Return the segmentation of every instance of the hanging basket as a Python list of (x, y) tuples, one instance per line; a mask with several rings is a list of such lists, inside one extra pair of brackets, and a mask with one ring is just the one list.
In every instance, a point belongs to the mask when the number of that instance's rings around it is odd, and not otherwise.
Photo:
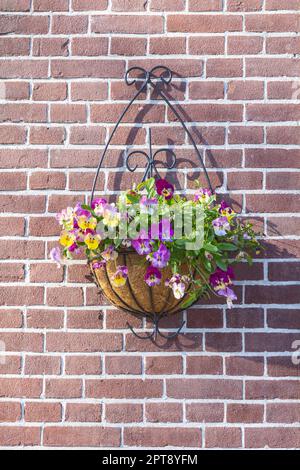
[[(144, 281), (147, 265), (141, 261), (141, 257), (133, 251), (125, 250), (119, 254), (117, 261), (108, 261), (104, 267), (95, 269), (93, 266), (94, 261), (89, 263), (90, 269), (96, 283), (110, 303), (116, 307), (135, 314), (142, 315), (146, 314), (150, 315), (163, 316), (178, 313), (184, 309), (183, 305), (189, 292), (189, 286), (184, 297), (179, 300), (175, 298), (171, 289), (164, 284), (172, 275), (171, 267), (162, 268), (162, 279), (159, 285), (150, 287)], [(121, 287), (115, 287), (112, 282), (111, 279), (117, 268), (117, 265), (120, 263), (128, 268), (128, 276), (126, 284)], [(182, 274), (189, 274), (187, 266), (182, 265)]]

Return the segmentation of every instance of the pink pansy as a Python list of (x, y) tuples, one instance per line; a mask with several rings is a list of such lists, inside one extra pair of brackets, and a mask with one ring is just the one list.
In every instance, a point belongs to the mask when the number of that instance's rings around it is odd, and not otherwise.
[(144, 280), (150, 287), (160, 284), (162, 276), (161, 272), (156, 268), (152, 266), (149, 266), (147, 269)]

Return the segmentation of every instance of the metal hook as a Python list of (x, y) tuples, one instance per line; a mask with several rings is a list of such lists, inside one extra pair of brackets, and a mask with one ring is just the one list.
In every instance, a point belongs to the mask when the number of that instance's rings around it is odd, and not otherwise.
[(148, 339), (155, 338), (155, 340), (158, 335), (166, 339), (173, 339), (177, 337), (181, 332), (186, 322), (184, 320), (181, 325), (177, 330), (176, 332), (166, 335), (162, 333), (159, 327), (159, 323), (162, 318), (166, 316), (166, 314), (162, 314), (158, 315), (156, 314), (152, 314), (154, 315), (147, 315), (153, 323), (153, 329), (151, 333), (145, 333), (145, 335), (141, 335), (135, 332), (133, 327), (127, 322), (127, 325), (134, 335), (138, 338), (143, 340)]

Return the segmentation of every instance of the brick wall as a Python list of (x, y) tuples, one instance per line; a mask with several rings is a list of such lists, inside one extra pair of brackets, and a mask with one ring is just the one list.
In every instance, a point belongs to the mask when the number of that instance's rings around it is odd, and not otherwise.
[[(0, 362), (0, 446), (156, 447), (257, 448), (267, 447), (300, 448), (300, 366), (292, 364), (293, 342), (300, 339), (300, 262), (299, 174), (300, 162), (300, 77), (299, 0), (0, 0), (1, 19), (0, 110), (0, 213), (0, 345), (5, 349)], [(125, 325), (128, 320), (137, 328), (142, 322), (113, 309), (98, 296), (96, 288), (85, 279), (87, 272), (84, 262), (61, 269), (50, 263), (48, 255), (59, 233), (53, 214), (67, 205), (88, 197), (101, 148), (126, 101), (134, 92), (123, 83), (124, 70), (135, 63), (148, 68), (159, 63), (168, 65), (177, 73), (171, 93), (199, 143), (214, 185), (222, 193), (229, 193), (235, 208), (254, 221), (256, 227), (266, 233), (267, 251), (250, 268), (238, 269), (239, 299), (232, 311), (212, 302), (200, 304), (183, 315), (188, 321), (182, 337), (175, 341), (143, 342), (134, 338)], [(199, 175), (192, 150), (173, 117), (161, 103), (142, 112), (139, 103), (114, 139), (99, 185), (105, 194), (121, 187), (120, 175), (116, 169), (122, 158), (122, 145), (132, 143), (131, 124), (137, 117), (152, 125), (155, 145), (176, 144), (182, 167), (173, 180), (192, 189), (193, 181)], [(144, 128), (135, 132), (135, 145), (143, 148), (147, 140)], [(164, 325), (173, 328), (180, 324), (180, 317)]]

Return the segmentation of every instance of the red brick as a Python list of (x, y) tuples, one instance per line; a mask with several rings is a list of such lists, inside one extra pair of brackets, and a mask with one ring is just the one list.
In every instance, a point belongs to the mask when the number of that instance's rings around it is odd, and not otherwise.
[(20, 420), (21, 418), (21, 406), (19, 403), (11, 402), (1, 402), (0, 405), (0, 422), (15, 422)]
[(285, 0), (285, 3), (280, 0), (266, 0), (266, 9), (269, 10), (294, 10), (292, 9), (298, 10), (300, 7), (300, 1), (298, 0)]
[[(172, 70), (177, 71), (173, 73), (177, 77), (187, 77), (185, 78), (193, 77), (197, 77), (201, 76), (203, 68), (203, 61), (196, 58), (191, 59), (187, 58), (181, 60), (169, 58), (167, 59), (160, 59), (160, 65), (163, 66), (168, 67)], [(148, 70), (151, 69), (157, 65), (157, 59), (153, 58), (149, 59), (147, 58), (142, 60), (130, 59), (128, 63), (129, 67), (137, 66), (141, 66)], [(171, 96), (169, 92), (169, 97), (173, 97), (170, 99), (174, 99), (174, 93), (172, 90)]]
[(28, 258), (35, 259), (40, 259), (44, 257), (44, 242), (40, 241), (23, 240), (7, 241), (2, 240), (0, 243), (0, 253), (1, 259), (24, 259)]
[(171, 38), (159, 37), (154, 37), (150, 39), (150, 54), (170, 55), (175, 54), (175, 55), (180, 54), (185, 54), (186, 48), (186, 39), (182, 37)]
[(25, 418), (26, 422), (60, 422), (62, 418), (62, 411), (60, 403), (35, 402), (26, 402), (25, 407)]
[(101, 422), (101, 405), (96, 404), (82, 403), (67, 403), (66, 408), (66, 421), (71, 422)]
[(206, 337), (205, 342), (207, 351), (216, 351), (214, 350), (229, 352), (238, 351), (242, 351), (242, 336), (238, 333), (206, 333)]
[(68, 11), (68, 0), (33, 0), (33, 7), (34, 11), (44, 12), (53, 11)]
[(125, 11), (123, 12), (132, 11), (145, 11), (146, 9), (146, 5), (144, 1), (145, 0), (133, 0), (135, 1), (129, 0), (112, 0), (112, 2), (111, 7), (112, 11)]
[(214, 356), (187, 356), (186, 363), (187, 370), (187, 374), (198, 375), (218, 375), (223, 373), (223, 364), (222, 357)]
[(205, 442), (206, 448), (238, 448), (242, 447), (242, 436), (241, 429), (237, 428), (223, 427), (214, 427), (216, 428), (210, 427), (212, 428), (206, 428), (205, 435)]
[(212, 403), (208, 404), (202, 403), (188, 403), (186, 406), (186, 412), (187, 420), (191, 422), (210, 423), (224, 422), (224, 405), (219, 403)]
[(247, 15), (246, 20), (246, 31), (261, 32), (295, 32), (299, 31), (299, 16), (294, 14), (253, 14)]
[(66, 356), (65, 361), (65, 373), (68, 375), (97, 375), (101, 374), (101, 358), (93, 356)]
[(225, 49), (225, 43), (224, 38), (217, 36), (216, 37), (210, 36), (205, 36), (197, 37), (191, 36), (189, 39), (189, 53), (192, 55), (214, 55), (223, 54)]
[(266, 184), (266, 188), (269, 189), (275, 189), (292, 190), (296, 190), (300, 189), (300, 174), (296, 173), (287, 172), (287, 173), (282, 172), (280, 173), (268, 173), (267, 175)]
[(0, 312), (0, 328), (18, 328), (22, 327), (23, 323), (23, 319), (22, 310), (16, 309), (1, 309)]
[(106, 9), (108, 4), (108, 0), (73, 0), (72, 5), (73, 10), (76, 11), (87, 11), (91, 10), (93, 11), (100, 10), (104, 10)]
[(264, 371), (264, 357), (250, 357), (232, 356), (225, 359), (226, 369), (226, 374), (234, 376), (245, 376), (243, 375), (258, 376), (263, 375)]
[(63, 311), (50, 309), (27, 309), (27, 328), (41, 328), (58, 329), (63, 327), (63, 322), (64, 316)]
[(6, 263), (4, 264), (0, 264), (0, 276), (1, 282), (17, 282), (24, 281), (24, 264)]
[(14, 191), (22, 190), (26, 190), (27, 181), (27, 177), (26, 173), (4, 173), (0, 175), (0, 184), (1, 190), (5, 190), (9, 191), (16, 190)]
[(136, 428), (132, 427), (124, 428), (124, 442), (125, 446), (150, 447), (164, 447), (169, 446), (172, 448), (177, 447), (182, 448), (183, 446), (197, 448), (201, 447), (201, 429), (191, 428), (184, 428), (184, 431), (180, 428), (153, 427), (149, 428), (138, 427)]
[(189, 11), (217, 11), (222, 10), (223, 6), (222, 4), (222, 0), (202, 0), (200, 3), (199, 0), (189, 0)]
[[(202, 334), (195, 333), (193, 334), (185, 334), (180, 337), (180, 342), (175, 342), (171, 339), (166, 340), (165, 338), (157, 338), (156, 342), (148, 342), (144, 341), (141, 345), (141, 341), (132, 334), (128, 334), (126, 340), (126, 351), (131, 351), (161, 352), (161, 348), (164, 348), (170, 351), (187, 351), (202, 350)], [(131, 320), (130, 322), (131, 326), (132, 324)]]
[(60, 231), (60, 228), (56, 221), (54, 217), (30, 217), (29, 224), (29, 233), (30, 235), (42, 237), (43, 236), (51, 236), (58, 235)]
[(12, 101), (16, 100), (18, 101), (26, 99), (29, 99), (30, 92), (29, 85), (27, 82), (16, 82), (10, 81), (12, 82), (4, 82), (5, 84), (5, 98), (8, 100), (12, 100)]
[(251, 448), (297, 448), (299, 444), (300, 436), (300, 428), (274, 428), (276, 427), (268, 428), (261, 428), (251, 428), (245, 429), (245, 443), (246, 447)]
[(142, 373), (142, 365), (140, 357), (130, 356), (126, 357), (112, 356), (107, 356), (105, 360), (105, 370), (107, 374), (118, 375), (137, 375)]
[(193, 308), (188, 311), (187, 324), (188, 328), (199, 328), (203, 329), (210, 328), (222, 328), (223, 324), (223, 316), (222, 312), (218, 309), (199, 309)]
[(13, 104), (7, 103), (9, 104), (2, 104), (0, 108), (1, 114), (1, 122), (46, 122), (47, 118), (47, 104), (25, 104), (19, 103)]
[(78, 15), (63, 15), (59, 16), (53, 15), (52, 19), (52, 23), (51, 34), (62, 34), (69, 35), (74, 34), (87, 33), (88, 27), (88, 16)]
[(146, 54), (147, 42), (146, 38), (130, 37), (111, 37), (111, 54), (115, 55), (128, 56), (142, 55)]
[(263, 195), (251, 195), (247, 196), (246, 204), (246, 208), (247, 212), (298, 212), (298, 200), (297, 196), (293, 195), (286, 195), (283, 199), (282, 195), (274, 194), (267, 194)]
[(30, 10), (30, 0), (8, 0), (10, 1), (5, 0), (1, 0), (0, 3), (0, 11), (16, 12), (18, 11), (22, 12), (26, 12)]
[(86, 106), (83, 104), (55, 104), (51, 106), (51, 121), (59, 123), (69, 122), (73, 123), (78, 122), (82, 122), (82, 123), (86, 122), (87, 116)]
[(293, 217), (293, 224), (287, 224), (287, 220), (286, 217), (268, 217), (267, 224), (267, 230), (268, 234), (276, 236), (281, 235), (299, 235), (300, 233), (300, 218), (298, 217)]
[(264, 412), (264, 405), (244, 404), (227, 404), (227, 421), (230, 423), (258, 423), (263, 422)]
[(39, 15), (2, 15), (2, 34), (9, 34), (9, 33), (26, 35), (37, 34), (47, 34), (49, 30), (49, 16)]
[(90, 83), (73, 83), (71, 89), (71, 95), (73, 101), (97, 101), (106, 100), (108, 92), (107, 88), (107, 84), (100, 82), (94, 82)]
[(300, 37), (270, 37), (266, 39), (266, 47), (267, 53), (272, 54), (300, 54)]
[(246, 58), (246, 72), (247, 76), (252, 77), (260, 76), (263, 77), (271, 77), (284, 76), (295, 77), (299, 76), (300, 66), (300, 61), (296, 59), (292, 58), (283, 58), (279, 59), (273, 58)]
[(100, 319), (100, 315), (98, 311), (92, 310), (68, 310), (67, 325), (69, 329), (98, 329), (102, 327), (102, 322)]
[(77, 203), (78, 202), (84, 202), (84, 197), (82, 196), (76, 196), (61, 194), (51, 194), (49, 198), (48, 210), (51, 212), (56, 213), (60, 211), (65, 207), (70, 206), (74, 207)]
[(159, 398), (162, 396), (163, 388), (162, 380), (152, 379), (147, 379), (143, 380), (137, 379), (110, 379), (86, 380), (86, 397), (96, 398), (100, 398), (104, 397), (109, 398), (132, 398), (130, 399), (139, 398)]
[(159, 402), (161, 403), (146, 403), (146, 421), (156, 423), (161, 423), (182, 422), (183, 416), (183, 405), (180, 403), (165, 403)]
[(33, 89), (33, 100), (40, 101), (62, 101), (66, 99), (67, 95), (67, 87), (66, 83), (35, 83)]
[(185, 1), (183, 0), (152, 0), (150, 5), (150, 9), (154, 11), (163, 11), (161, 12), (168, 11), (174, 11), (178, 12), (184, 10), (185, 8)]
[[(245, 335), (245, 347), (246, 351), (252, 352), (259, 351), (261, 352), (266, 351), (272, 351), (276, 352), (285, 351), (291, 351), (293, 341), (297, 339), (296, 335), (287, 333), (280, 333), (282, 334), (274, 333), (257, 333), (249, 334), (251, 333)], [(270, 303), (272, 303), (272, 299), (270, 299)]]
[(20, 375), (21, 373), (22, 366), (21, 361), (21, 356), (12, 355), (14, 356), (5, 355), (5, 360), (0, 363), (0, 373), (4, 375), (9, 374)]
[(224, 86), (223, 82), (203, 82), (191, 82), (189, 89), (189, 95), (190, 99), (197, 100), (197, 99), (201, 100), (208, 99), (220, 99), (224, 98)]
[(110, 33), (142, 34), (159, 33), (163, 33), (163, 17), (155, 15), (147, 14), (147, 16), (134, 16), (134, 22), (132, 16), (122, 15), (114, 15), (92, 16), (91, 28), (93, 33), (102, 33), (100, 34)]
[(251, 100), (262, 99), (264, 95), (264, 85), (263, 81), (232, 81), (228, 83), (228, 99), (233, 100)]
[(162, 357), (156, 356), (146, 356), (146, 373), (149, 374), (159, 375), (180, 374), (183, 372), (182, 358), (177, 356), (165, 356), (162, 360)]
[(222, 15), (218, 16), (212, 15), (189, 15), (183, 14), (181, 15), (169, 15), (167, 19), (167, 31), (170, 32), (202, 33), (222, 33), (228, 31), (242, 31), (242, 16), (238, 15)]
[(271, 377), (300, 377), (300, 370), (299, 366), (293, 363), (293, 358), (290, 356), (276, 356), (267, 358), (267, 363), (268, 375)]
[(0, 428), (0, 441), (2, 446), (35, 446), (40, 444), (40, 438), (41, 432), (40, 428), (36, 427), (20, 426), (4, 426)]
[(207, 77), (241, 77), (243, 73), (242, 68), (243, 70), (243, 64), (241, 59), (221, 59), (208, 59), (206, 69)]
[(74, 37), (72, 40), (72, 56), (96, 56), (107, 55), (108, 51), (108, 38), (102, 38), (92, 37), (94, 38), (86, 37)]
[(46, 383), (45, 394), (46, 398), (80, 398), (82, 395), (82, 381), (78, 379), (46, 379)]
[(5, 344), (5, 351), (15, 351), (17, 352), (22, 351), (41, 352), (43, 348), (43, 335), (38, 333), (29, 333), (17, 332), (13, 333), (7, 332), (3, 332), (1, 335), (1, 339)]
[(73, 126), (75, 127), (71, 127), (70, 134), (70, 143), (74, 145), (101, 145), (105, 141), (106, 131), (105, 127), (95, 126), (91, 127), (91, 126), (86, 127), (84, 126), (77, 127)]
[(230, 11), (238, 12), (243, 11), (245, 12), (250, 11), (257, 11), (262, 9), (263, 1), (264, 0), (228, 0), (227, 6), (227, 10)]
[(228, 173), (227, 178), (227, 187), (229, 191), (235, 190), (239, 190), (243, 189), (247, 190), (252, 189), (262, 189), (263, 179), (263, 172), (231, 172), (233, 173)]
[[(97, 104), (91, 105), (91, 122), (106, 122), (113, 123), (119, 116), (123, 110), (123, 104), (114, 103), (112, 104)], [(144, 122), (164, 122), (164, 105), (159, 105), (154, 108), (150, 105), (146, 105), (144, 109), (146, 114), (144, 117)], [(135, 122), (137, 113), (138, 114), (140, 110), (139, 105), (133, 105), (130, 109), (125, 118), (123, 122)]]
[(105, 416), (106, 421), (110, 423), (120, 423), (141, 422), (143, 419), (143, 408), (142, 404), (126, 403), (119, 403), (121, 404), (113, 403), (107, 403), (105, 407), (106, 411)]
[(47, 351), (60, 352), (78, 352), (119, 351), (121, 350), (122, 342), (122, 338), (120, 334), (106, 333), (84, 333), (86, 334), (78, 333), (60, 333), (47, 333)]
[(232, 328), (263, 328), (264, 324), (264, 314), (263, 309), (256, 309), (252, 308), (238, 309), (235, 308), (226, 312), (226, 323), (227, 327)]
[(14, 150), (8, 149), (2, 150), (2, 152), (0, 148), (0, 162), (1, 168), (38, 168), (45, 168), (47, 165), (47, 151), (43, 150), (33, 149), (24, 149), (22, 150), (18, 149)]
[(46, 78), (48, 75), (48, 62), (45, 60), (15, 60), (5, 59), (0, 61), (0, 73), (3, 78)]
[(276, 380), (246, 381), (246, 399), (265, 399), (269, 400), (280, 399), (288, 400), (289, 399), (293, 399), (298, 400), (300, 391), (300, 385), (299, 381), (293, 380)]
[(171, 398), (177, 398), (220, 399), (224, 399), (228, 398), (233, 399), (238, 399), (242, 397), (242, 382), (238, 380), (206, 379), (167, 379), (167, 396)]
[(18, 306), (25, 305), (38, 305), (43, 304), (44, 292), (44, 287), (16, 286), (6, 286), (5, 290), (1, 289), (0, 296), (0, 305), (9, 305), (13, 306), (14, 305)]
[(284, 145), (300, 145), (300, 136), (297, 130), (296, 126), (273, 126), (271, 127), (267, 127), (267, 144)]
[(69, 56), (69, 38), (43, 37), (40, 38), (33, 38), (33, 44), (32, 48), (34, 56), (44, 57), (63, 56)]
[(0, 41), (0, 50), (1, 56), (28, 56), (30, 52), (30, 39), (24, 38), (1, 38)]
[(60, 358), (56, 356), (47, 356), (44, 355), (40, 356), (26, 356), (25, 367), (25, 375), (59, 375), (61, 370)]
[[(95, 173), (90, 173), (84, 172), (86, 173), (80, 173), (72, 172), (69, 177), (69, 187), (70, 191), (91, 191), (95, 177)], [(103, 175), (100, 175), (100, 176), (97, 181), (97, 190), (103, 191), (104, 189), (104, 180)], [(72, 274), (73, 276), (75, 273), (75, 267)], [(86, 280), (83, 282), (87, 282)]]
[(289, 167), (294, 168), (299, 168), (299, 159), (300, 153), (298, 150), (276, 149), (262, 149), (264, 148), (257, 149), (253, 148), (251, 149), (246, 149), (246, 167), (259, 168), (285, 168)]
[(263, 46), (263, 38), (255, 36), (251, 37), (252, 36), (228, 36), (228, 54), (239, 55), (255, 54), (259, 54), (262, 50)]
[[(189, 121), (207, 122), (214, 121), (222, 122), (233, 121), (241, 121), (242, 117), (242, 109), (241, 105), (229, 104), (188, 104), (182, 106), (183, 110), (186, 114), (186, 120)], [(169, 119), (173, 121), (178, 119), (173, 115), (171, 111), (168, 111), (169, 115)]]
[(290, 121), (292, 116), (294, 120), (298, 120), (300, 116), (300, 106), (296, 104), (247, 104), (247, 119), (250, 121), (268, 121), (272, 122), (281, 121)]
[(298, 423), (300, 414), (300, 404), (291, 402), (292, 403), (267, 403), (266, 418), (267, 422), (276, 423)]
[[(259, 144), (263, 143), (264, 139), (264, 131), (263, 127), (245, 126), (230, 126), (228, 133), (229, 144)], [(240, 177), (243, 178), (242, 173), (239, 173)], [(253, 172), (252, 174), (254, 177), (255, 175)]]
[(41, 190), (46, 189), (65, 189), (66, 183), (66, 177), (64, 173), (60, 172), (34, 172), (30, 178), (30, 189), (37, 189)]
[(71, 60), (57, 60), (52, 60), (51, 73), (54, 78), (120, 78), (124, 76), (125, 63), (121, 60), (104, 60), (106, 59), (96, 60), (77, 59)]
[[(267, 324), (269, 328), (288, 329), (296, 329), (296, 330), (300, 329), (300, 325), (299, 310), (295, 309), (282, 309), (268, 309), (267, 316)], [(292, 267), (295, 266), (293, 262)]]
[(49, 447), (119, 447), (120, 443), (120, 429), (116, 428), (90, 427), (85, 426), (83, 427), (67, 427), (46, 427), (44, 431), (44, 446)]
[[(34, 378), (0, 378), (0, 397), (19, 398), (40, 398), (42, 391), (42, 379)], [(0, 438), (1, 442), (3, 446), (3, 440)]]
[(44, 282), (50, 283), (63, 282), (63, 269), (57, 267), (53, 262), (52, 264), (46, 263), (37, 263), (30, 265), (30, 282), (35, 282), (39, 283)]

